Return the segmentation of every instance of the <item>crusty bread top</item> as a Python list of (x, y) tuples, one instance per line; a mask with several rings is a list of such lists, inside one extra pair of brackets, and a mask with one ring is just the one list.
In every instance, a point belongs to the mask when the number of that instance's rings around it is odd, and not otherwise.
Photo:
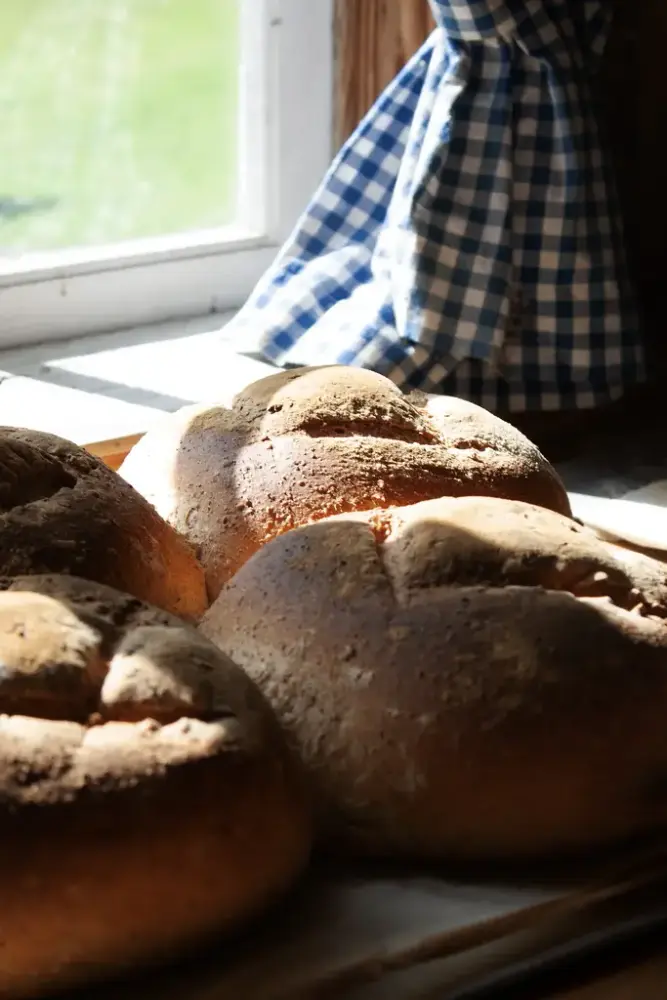
[(530, 855), (586, 848), (666, 825), (664, 786), (667, 764), (664, 717), (667, 700), (667, 566), (642, 556), (621, 560), (597, 535), (568, 518), (522, 502), (483, 497), (433, 499), (407, 508), (343, 514), (287, 532), (258, 551), (227, 584), (200, 623), (200, 629), (250, 674), (273, 706), (307, 768), (319, 806), (321, 832), (331, 840), (366, 852), (426, 856)]
[(0, 800), (17, 804), (68, 802), (86, 790), (106, 792), (136, 784), (141, 778), (157, 777), (169, 767), (212, 756), (244, 757), (266, 749), (266, 734), (274, 732), (272, 716), (247, 676), (193, 628), (174, 617), (101, 585), (66, 576), (32, 576), (0, 580)]
[(627, 610), (642, 608), (642, 614), (667, 616), (667, 566), (639, 555), (632, 561), (620, 559), (615, 549), (602, 541), (594, 531), (570, 519), (533, 505), (493, 498), (466, 497), (437, 499), (390, 511), (368, 512), (354, 519), (368, 525), (382, 554), (382, 564), (399, 602), (430, 588), (449, 586), (529, 587), (566, 592), (580, 598), (603, 598)]
[[(388, 605), (409, 610), (421, 602), (442, 600), (447, 591), (468, 588), (503, 591), (516, 595), (516, 588), (556, 592), (635, 615), (640, 623), (667, 618), (667, 565), (635, 552), (624, 558), (592, 530), (567, 517), (524, 502), (477, 496), (428, 500), (407, 507), (347, 513), (296, 529), (268, 544), (247, 563), (205, 615), (200, 627), (207, 634), (223, 638), (228, 624), (220, 612), (233, 594), (242, 595), (251, 609), (260, 607), (285, 622), (285, 633), (302, 626), (285, 616), (284, 608), (321, 608), (318, 645), (329, 628), (337, 630), (336, 614), (342, 610), (349, 621), (363, 605), (376, 602), (378, 613)], [(266, 635), (266, 643), (280, 642), (280, 635)], [(373, 619), (365, 619), (369, 633), (374, 627)]]
[(155, 426), (129, 454), (120, 471), (168, 521), (193, 542), (205, 567), (210, 598), (261, 544), (290, 528), (341, 512), (403, 505), (444, 495), (492, 495), (531, 502), (569, 515), (568, 496), (557, 474), (535, 446), (516, 429), (474, 404), (448, 397), (405, 396), (387, 378), (358, 368), (326, 367), (276, 373), (249, 386), (235, 397), (231, 408), (212, 405), (188, 407)]
[(310, 807), (299, 771), (269, 706), (245, 673), (183, 621), (110, 588), (70, 576), (31, 576), (0, 580), (0, 938), (0, 997), (37, 996), (164, 958), (233, 929), (259, 913), (288, 888), (307, 864), (312, 838)]
[(233, 408), (236, 426), (247, 434), (247, 444), (262, 440), (265, 436), (274, 437), (302, 432), (317, 437), (356, 434), (421, 444), (437, 444), (440, 439), (437, 431), (411, 401), (388, 379), (366, 370), (341, 367), (321, 367), (279, 372), (249, 385), (234, 398)]
[(70, 442), (49, 434), (9, 427), (0, 427), (0, 574), (69, 573), (112, 586), (187, 618), (198, 619), (207, 604), (203, 572), (189, 544), (155, 512), (151, 505), (99, 459)]

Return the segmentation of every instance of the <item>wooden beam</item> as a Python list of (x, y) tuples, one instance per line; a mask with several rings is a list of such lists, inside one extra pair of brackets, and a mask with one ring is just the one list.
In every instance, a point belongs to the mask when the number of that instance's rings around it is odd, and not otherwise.
[(427, 0), (337, 0), (335, 10), (336, 64), (335, 111), (335, 130), (337, 143), (341, 145), (354, 129), (382, 91), (425, 40), (434, 25)]
[(131, 449), (141, 438), (143, 434), (132, 434), (127, 436), (109, 439), (102, 441), (95, 442), (85, 445), (86, 450), (97, 457), (101, 459), (112, 469), (117, 470)]

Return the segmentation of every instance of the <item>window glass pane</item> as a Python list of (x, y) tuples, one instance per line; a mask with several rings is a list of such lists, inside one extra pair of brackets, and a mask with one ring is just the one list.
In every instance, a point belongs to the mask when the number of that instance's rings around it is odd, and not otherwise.
[(106, 243), (224, 225), (235, 220), (239, 41), (239, 0), (0, 0), (0, 255)]

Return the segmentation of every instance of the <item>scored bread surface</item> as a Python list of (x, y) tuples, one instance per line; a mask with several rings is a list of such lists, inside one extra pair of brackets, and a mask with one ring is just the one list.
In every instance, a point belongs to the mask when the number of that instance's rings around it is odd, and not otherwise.
[(0, 870), (0, 997), (21, 996), (86, 980), (137, 962), (169, 957), (177, 950), (243, 923), (287, 889), (306, 864), (310, 845), (310, 818), (302, 781), (266, 702), (245, 674), (190, 626), (125, 594), (73, 577), (32, 577), (0, 580)]
[(227, 584), (199, 627), (250, 674), (271, 702), (307, 769), (318, 804), (321, 837), (330, 844), (363, 853), (429, 857), (527, 856), (581, 850), (651, 831), (667, 821), (667, 625), (667, 575), (665, 566), (641, 555), (626, 560), (570, 518), (525, 503), (493, 498), (443, 498), (396, 510), (343, 515), (296, 529), (265, 545)]
[(408, 504), (443, 495), (481, 494), (528, 501), (568, 515), (570, 511), (567, 494), (555, 471), (532, 443), (516, 429), (476, 405), (450, 397), (405, 396), (384, 376), (347, 367), (325, 367), (278, 373), (254, 383), (237, 395), (230, 407), (211, 405), (188, 407), (158, 423), (131, 451), (119, 471), (160, 513), (195, 545), (206, 572), (209, 595), (213, 599), (227, 580), (265, 542), (291, 528), (337, 513)]

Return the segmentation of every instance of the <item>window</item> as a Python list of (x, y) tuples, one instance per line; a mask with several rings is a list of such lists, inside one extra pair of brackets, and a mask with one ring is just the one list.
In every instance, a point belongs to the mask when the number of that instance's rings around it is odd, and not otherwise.
[(294, 224), (330, 161), (332, 108), (332, 0), (57, 0), (25, 0), (0, 6), (0, 347), (225, 311), (240, 306)]

